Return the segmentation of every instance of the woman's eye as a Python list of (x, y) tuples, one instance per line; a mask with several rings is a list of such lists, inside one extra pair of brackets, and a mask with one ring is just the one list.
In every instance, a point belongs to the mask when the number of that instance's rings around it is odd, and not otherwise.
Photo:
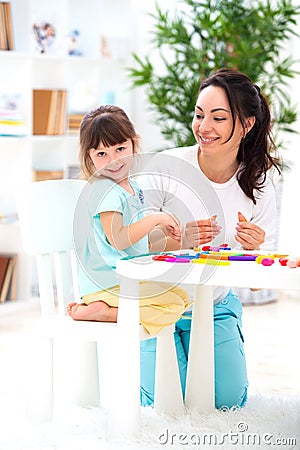
[(195, 118), (199, 120), (199, 119), (203, 119), (203, 116), (199, 114), (195, 114)]
[(215, 121), (223, 121), (227, 119), (223, 117), (215, 117)]

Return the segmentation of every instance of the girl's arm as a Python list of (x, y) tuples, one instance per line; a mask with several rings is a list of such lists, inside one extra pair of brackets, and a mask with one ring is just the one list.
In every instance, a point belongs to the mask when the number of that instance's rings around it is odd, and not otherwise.
[(113, 211), (108, 211), (100, 213), (100, 219), (105, 233), (111, 245), (117, 249), (122, 250), (133, 245), (151, 232), (156, 226), (160, 225), (166, 227), (166, 232), (179, 241), (181, 236), (180, 229), (176, 221), (172, 216), (162, 212), (154, 213), (147, 216), (136, 222), (126, 226), (123, 223), (123, 217), (121, 213)]

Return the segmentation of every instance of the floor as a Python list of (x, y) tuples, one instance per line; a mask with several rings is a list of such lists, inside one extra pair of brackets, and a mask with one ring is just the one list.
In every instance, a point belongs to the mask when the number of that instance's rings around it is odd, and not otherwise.
[[(300, 364), (298, 344), (300, 340), (300, 294), (292, 291), (279, 293), (277, 302), (264, 305), (244, 306), (243, 324), (250, 389), (249, 394), (271, 394), (300, 396)], [(0, 361), (1, 371), (0, 398), (8, 400), (12, 396), (22, 396), (22, 368), (25, 362), (24, 358), (26, 347), (26, 336), (31, 328), (35, 325), (39, 312), (37, 298), (29, 301), (0, 304)]]

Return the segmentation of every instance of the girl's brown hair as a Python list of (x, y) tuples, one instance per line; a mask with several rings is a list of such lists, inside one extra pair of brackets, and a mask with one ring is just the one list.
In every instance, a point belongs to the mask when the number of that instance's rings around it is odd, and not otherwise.
[(103, 105), (88, 112), (84, 117), (81, 123), (80, 130), (80, 146), (79, 161), (81, 166), (82, 178), (86, 179), (95, 176), (95, 168), (90, 156), (90, 149), (97, 149), (100, 143), (105, 147), (113, 146), (124, 142), (131, 138), (133, 146), (133, 153), (137, 153), (139, 146), (139, 135), (137, 134), (134, 126), (123, 109), (113, 105)]

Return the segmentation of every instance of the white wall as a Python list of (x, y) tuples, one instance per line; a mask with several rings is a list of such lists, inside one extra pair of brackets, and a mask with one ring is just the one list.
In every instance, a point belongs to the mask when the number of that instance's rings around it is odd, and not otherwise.
[[(158, 149), (171, 148), (172, 144), (167, 142), (161, 134), (159, 127), (155, 122), (155, 114), (149, 110), (149, 106), (143, 87), (135, 89), (133, 110), (134, 112), (133, 120), (138, 131), (142, 138), (142, 148), (144, 152), (150, 151), (154, 151)], [(150, 42), (153, 19), (148, 14), (155, 11), (155, 0), (133, 0), (136, 13), (135, 21), (137, 25), (136, 30), (136, 38), (135, 51), (139, 57), (140, 56), (148, 55), (152, 47)], [(162, 5), (163, 9), (170, 7), (176, 3), (176, 0), (163, 0)]]
[[(284, 179), (282, 203), (282, 208), (280, 228), (280, 244), (282, 249), (299, 257), (300, 255), (300, 235), (299, 231), (300, 215), (300, 134), (297, 134), (288, 136), (287, 143), (287, 151), (282, 155), (291, 162), (291, 170), (284, 173)], [(300, 75), (298, 75), (291, 81), (290, 90), (293, 102), (297, 108), (299, 116), (295, 127), (300, 133)], [(295, 59), (299, 57), (300, 37), (294, 37), (291, 41), (289, 47)], [(300, 73), (300, 63), (294, 66)], [(298, 33), (300, 28), (300, 17), (298, 23)]]
[[(287, 141), (286, 149), (282, 154), (283, 158), (291, 161), (291, 170), (284, 173), (284, 180), (281, 211), (280, 225), (279, 246), (283, 251), (300, 256), (300, 237), (297, 232), (300, 221), (300, 203), (299, 199), (300, 193), (300, 134), (298, 135), (290, 135), (286, 137)], [(139, 88), (134, 95), (134, 115), (133, 119), (138, 130), (142, 137), (142, 146), (144, 151), (150, 151), (159, 148), (169, 148), (173, 145), (165, 141), (160, 133), (158, 125), (153, 124), (154, 114), (149, 112), (146, 98), (143, 88)], [(151, 37), (152, 23), (152, 19), (146, 14), (155, 10), (155, 0), (133, 0), (136, 10), (136, 21), (137, 25), (136, 34), (136, 51), (138, 55), (144, 55), (148, 53), (151, 48), (149, 41)], [(295, 127), (300, 131), (300, 74), (290, 82), (290, 90), (294, 104), (297, 106), (299, 113), (299, 118)], [(300, 39), (294, 36), (285, 49), (288, 55), (292, 53), (295, 59), (299, 57)], [(178, 2), (178, 0), (161, 0), (160, 4), (163, 10), (172, 9)], [(300, 71), (300, 63), (294, 66)], [(300, 17), (299, 18), (299, 23), (296, 29), (299, 33)]]

